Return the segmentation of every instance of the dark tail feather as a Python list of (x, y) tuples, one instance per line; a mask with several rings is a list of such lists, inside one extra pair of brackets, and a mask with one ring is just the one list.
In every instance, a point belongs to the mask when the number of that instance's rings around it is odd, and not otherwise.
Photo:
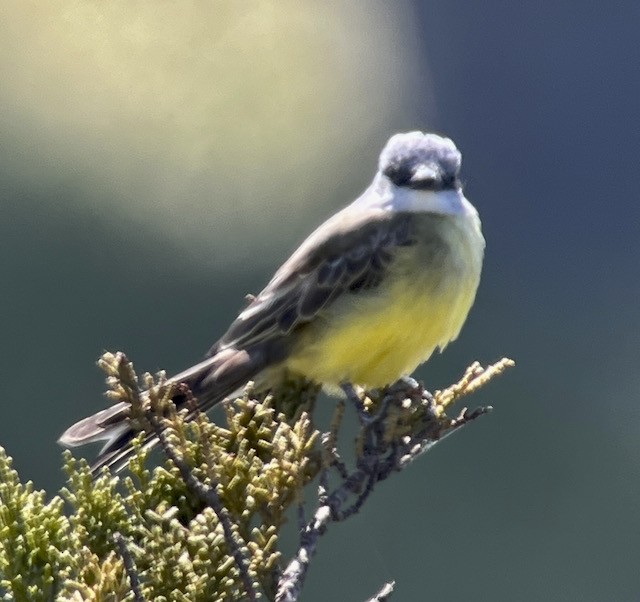
[[(206, 412), (229, 396), (258, 374), (264, 367), (263, 355), (235, 349), (226, 349), (170, 379), (170, 382), (183, 383), (189, 387), (197, 401), (198, 410)], [(121, 402), (80, 421), (66, 430), (58, 442), (67, 447), (74, 447), (97, 441), (106, 441), (91, 468), (93, 475), (97, 474), (104, 465), (117, 472), (126, 466), (134, 451), (131, 443), (138, 434), (131, 426), (128, 419), (128, 404)], [(147, 449), (157, 445), (157, 436), (147, 435), (143, 444)], [(174, 400), (179, 410), (183, 401), (177, 396)]]

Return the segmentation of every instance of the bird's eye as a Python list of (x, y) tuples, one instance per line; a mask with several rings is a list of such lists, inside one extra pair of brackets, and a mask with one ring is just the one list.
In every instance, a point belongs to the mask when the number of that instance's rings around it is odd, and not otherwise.
[(443, 188), (448, 189), (454, 189), (461, 185), (457, 177), (453, 174), (445, 174), (442, 178), (442, 184)]
[(385, 168), (383, 172), (386, 177), (394, 184), (397, 186), (406, 186), (410, 182), (412, 174), (410, 170), (405, 166), (396, 163), (392, 163)]

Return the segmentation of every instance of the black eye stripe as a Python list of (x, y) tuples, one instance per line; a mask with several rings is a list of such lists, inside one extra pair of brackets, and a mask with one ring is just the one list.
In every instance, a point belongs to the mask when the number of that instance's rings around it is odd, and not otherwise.
[(412, 170), (408, 166), (395, 163), (391, 163), (383, 172), (386, 177), (387, 177), (397, 186), (404, 186), (408, 184), (412, 175)]
[(436, 177), (426, 176), (419, 179), (412, 179), (416, 170), (411, 166), (396, 162), (390, 164), (384, 169), (383, 174), (394, 184), (399, 187), (406, 187), (417, 190), (423, 190), (428, 191), (433, 190), (454, 189), (461, 185), (455, 173), (444, 173)]

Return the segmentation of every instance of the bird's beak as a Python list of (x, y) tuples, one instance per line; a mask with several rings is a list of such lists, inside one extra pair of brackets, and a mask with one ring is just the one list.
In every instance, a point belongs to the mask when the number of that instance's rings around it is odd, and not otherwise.
[(436, 182), (439, 176), (439, 172), (433, 165), (423, 164), (416, 167), (410, 179), (410, 185), (418, 186)]

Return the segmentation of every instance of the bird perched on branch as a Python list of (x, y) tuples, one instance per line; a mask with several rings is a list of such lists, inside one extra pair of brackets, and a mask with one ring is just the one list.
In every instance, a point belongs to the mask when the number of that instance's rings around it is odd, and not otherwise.
[[(420, 132), (395, 134), (383, 148), (373, 182), (355, 201), (328, 219), (295, 250), (259, 295), (252, 299), (202, 361), (169, 380), (189, 386), (200, 410), (207, 411), (252, 380), (263, 390), (274, 386), (288, 373), (301, 375), (334, 390), (348, 384), (380, 388), (411, 372), (437, 349), (441, 350), (458, 335), (472, 305), (480, 279), (485, 244), (477, 211), (463, 194), (459, 174), (462, 156), (450, 139)], [(76, 446), (95, 441), (106, 441), (92, 469), (123, 467), (133, 452), (132, 441), (138, 433), (129, 419), (128, 404), (121, 402), (73, 424), (59, 439), (64, 446)], [(154, 434), (147, 434), (146, 445), (154, 442)], [(176, 397), (178, 407), (185, 400)]]

